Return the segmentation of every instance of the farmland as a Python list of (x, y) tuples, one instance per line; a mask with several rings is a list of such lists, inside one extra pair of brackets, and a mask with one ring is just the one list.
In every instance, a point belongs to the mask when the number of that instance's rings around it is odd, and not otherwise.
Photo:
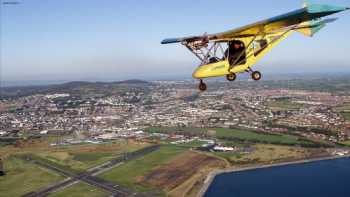
[(203, 181), (208, 173), (214, 169), (220, 169), (224, 168), (228, 165), (224, 160), (205, 154), (192, 151), (185, 151), (172, 159), (168, 162), (158, 167), (154, 168), (140, 179), (141, 184), (151, 185), (157, 188), (162, 188), (166, 191), (168, 195), (173, 196), (193, 196), (197, 193), (196, 189), (196, 185), (200, 185)]

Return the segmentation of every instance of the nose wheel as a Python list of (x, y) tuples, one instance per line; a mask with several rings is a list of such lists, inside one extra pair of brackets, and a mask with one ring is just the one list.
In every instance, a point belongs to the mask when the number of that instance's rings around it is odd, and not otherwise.
[(201, 92), (202, 90), (202, 92), (207, 90), (207, 85), (202, 81), (204, 80), (200, 80), (200, 83), (198, 87)]

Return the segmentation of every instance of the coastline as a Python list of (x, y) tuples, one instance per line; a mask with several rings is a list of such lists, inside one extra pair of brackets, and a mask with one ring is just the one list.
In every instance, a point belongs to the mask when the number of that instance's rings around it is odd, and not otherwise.
[(197, 197), (203, 197), (207, 191), (217, 175), (218, 175), (226, 173), (230, 173), (246, 171), (254, 170), (259, 169), (263, 169), (277, 167), (293, 165), (309, 163), (321, 161), (332, 160), (345, 158), (349, 158), (350, 154), (342, 156), (333, 156), (321, 157), (309, 159), (303, 159), (295, 161), (284, 162), (272, 164), (258, 165), (246, 167), (236, 168), (232, 168), (220, 170), (215, 170), (209, 173), (205, 180), (203, 185), (200, 191), (198, 192)]

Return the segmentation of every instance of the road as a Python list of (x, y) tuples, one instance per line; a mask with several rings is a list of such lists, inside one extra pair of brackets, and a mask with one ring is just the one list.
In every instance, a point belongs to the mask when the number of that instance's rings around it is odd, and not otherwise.
[(126, 188), (107, 181), (95, 176), (126, 161), (138, 158), (150, 153), (159, 149), (160, 145), (156, 145), (147, 147), (137, 151), (129, 153), (124, 154), (124, 155), (99, 166), (77, 175), (73, 173), (68, 171), (49, 164), (42, 161), (36, 160), (30, 157), (26, 157), (25, 160), (33, 162), (35, 164), (70, 178), (49, 187), (36, 192), (32, 192), (24, 195), (23, 197), (42, 197), (47, 196), (51, 193), (55, 192), (61, 189), (74, 184), (80, 181), (84, 182), (88, 184), (102, 189), (108, 192), (113, 196), (123, 197), (128, 196), (135, 196), (136, 193)]

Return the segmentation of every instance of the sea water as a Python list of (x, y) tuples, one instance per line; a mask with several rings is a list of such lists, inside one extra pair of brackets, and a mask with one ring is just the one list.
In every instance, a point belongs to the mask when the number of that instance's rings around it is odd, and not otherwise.
[(216, 176), (204, 196), (207, 197), (297, 197), (350, 197), (350, 158), (342, 158), (344, 159), (327, 160), (301, 164), (296, 164), (262, 169), (258, 169), (238, 172), (226, 173)]

